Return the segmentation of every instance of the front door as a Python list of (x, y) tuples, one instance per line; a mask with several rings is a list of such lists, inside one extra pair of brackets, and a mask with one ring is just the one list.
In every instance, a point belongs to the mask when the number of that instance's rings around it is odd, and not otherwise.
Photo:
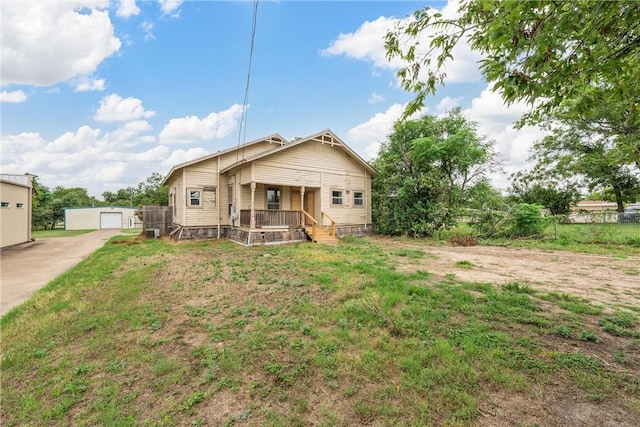
[(300, 193), (292, 190), (291, 193), (291, 210), (294, 211), (300, 211), (302, 207), (301, 202)]
[[(304, 194), (304, 209), (310, 216), (315, 218), (314, 207), (314, 193), (315, 192), (311, 191)], [(308, 218), (307, 217), (306, 221), (308, 224), (310, 222)]]

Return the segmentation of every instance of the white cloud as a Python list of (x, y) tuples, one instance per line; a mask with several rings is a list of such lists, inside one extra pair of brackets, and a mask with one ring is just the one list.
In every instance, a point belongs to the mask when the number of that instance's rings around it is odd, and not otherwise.
[(506, 106), (500, 94), (492, 91), (489, 86), (482, 91), (480, 95), (472, 100), (469, 108), (462, 111), (464, 115), (478, 124), (478, 131), (479, 135), (485, 135), (495, 142), (495, 148), (504, 161), (504, 174), (494, 174), (492, 178), (495, 187), (505, 190), (509, 185), (508, 176), (512, 173), (532, 166), (528, 160), (531, 148), (535, 142), (543, 138), (545, 134), (540, 128), (529, 126), (517, 130), (513, 125), (520, 117), (530, 109), (525, 103), (516, 103)]
[(156, 142), (156, 137), (151, 135), (139, 135), (142, 133), (150, 131), (152, 127), (146, 120), (139, 120), (126, 123), (124, 126), (116, 130), (105, 135), (100, 142), (105, 148), (112, 147), (118, 147), (127, 148), (136, 146), (140, 143)]
[(49, 1), (3, 1), (0, 22), (2, 44), (0, 74), (3, 85), (14, 83), (41, 86), (50, 86), (77, 76), (94, 73), (103, 60), (119, 50), (121, 42), (114, 34), (114, 29), (107, 10), (108, 0), (96, 1), (80, 0), (73, 2)]
[(3, 90), (0, 93), (0, 102), (21, 103), (27, 100), (27, 96), (22, 90), (18, 90), (9, 92)]
[(163, 164), (170, 168), (176, 165), (199, 158), (210, 153), (204, 149), (200, 147), (196, 148), (192, 148), (187, 150), (179, 149), (172, 152), (169, 157), (167, 157)]
[(375, 104), (384, 101), (385, 99), (383, 95), (376, 93), (378, 92), (373, 92), (367, 101), (370, 104)]
[(113, 191), (143, 181), (154, 172), (165, 173), (170, 169), (164, 164), (170, 151), (167, 146), (155, 145), (143, 152), (134, 152), (131, 147), (138, 145), (151, 136), (140, 134), (151, 129), (149, 125), (144, 119), (126, 124), (113, 132), (108, 133), (84, 125), (75, 131), (67, 132), (48, 142), (39, 133), (25, 133), (1, 137), (2, 155), (0, 169), (7, 173), (32, 173), (38, 175), (40, 183), (47, 186), (80, 187), (87, 188), (91, 195), (98, 197), (105, 191)]
[(105, 122), (127, 121), (134, 120), (141, 118), (149, 118), (155, 115), (155, 111), (146, 111), (142, 105), (142, 101), (134, 97), (123, 98), (116, 94), (112, 94), (105, 97), (101, 100), (100, 105), (94, 116), (94, 120)]
[(460, 104), (463, 99), (462, 97), (450, 98), (452, 97), (444, 97), (438, 104), (435, 109), (438, 113), (443, 114), (447, 113), (454, 108), (460, 105)]
[[(50, 153), (59, 153), (71, 151), (80, 151), (88, 144), (95, 144), (102, 132), (98, 129), (93, 129), (88, 126), (83, 126), (76, 132), (67, 132), (60, 136), (50, 143), (48, 143), (43, 151)], [(60, 164), (52, 164), (51, 167), (60, 167)]]
[(351, 58), (370, 61), (378, 68), (383, 68), (396, 69), (402, 67), (403, 63), (397, 59), (391, 62), (387, 59), (384, 47), (384, 37), (388, 31), (394, 27), (399, 21), (397, 18), (380, 17), (374, 21), (366, 21), (354, 32), (346, 34), (342, 33), (325, 49), (321, 50), (321, 54), (325, 56), (344, 55)]
[(155, 37), (153, 33), (153, 23), (148, 21), (144, 21), (140, 26), (144, 34), (144, 40), (147, 41), (155, 40)]
[(499, 131), (505, 127), (511, 125), (530, 109), (525, 103), (519, 102), (506, 106), (500, 94), (487, 87), (481, 92), (480, 96), (473, 99), (470, 107), (467, 111), (471, 120), (481, 123), (485, 129), (489, 132)]
[(208, 141), (222, 138), (228, 135), (236, 129), (238, 125), (238, 119), (241, 117), (243, 108), (241, 105), (235, 104), (226, 110), (218, 113), (211, 113), (202, 119), (195, 116), (190, 116), (172, 119), (168, 122), (160, 133), (159, 137), (162, 144), (169, 144), (192, 143), (200, 141)]
[[(367, 121), (356, 126), (348, 131), (347, 135), (351, 143), (349, 145), (356, 149), (360, 146), (365, 155), (365, 159), (372, 159), (376, 157), (379, 151), (381, 145), (393, 131), (393, 126), (403, 113), (406, 105), (398, 104), (392, 104), (385, 112), (376, 114)], [(427, 111), (423, 110), (409, 117), (412, 119), (419, 117)]]
[[(504, 190), (509, 186), (509, 174), (532, 166), (528, 161), (530, 150), (534, 143), (544, 137), (544, 132), (536, 127), (525, 127), (517, 130), (513, 125), (528, 109), (527, 105), (522, 103), (515, 103), (507, 107), (499, 94), (494, 92), (487, 86), (479, 95), (471, 100), (469, 107), (462, 111), (464, 116), (477, 123), (478, 134), (485, 136), (494, 141), (496, 150), (504, 162), (504, 173), (495, 173), (490, 176), (495, 187)], [(404, 111), (405, 105), (393, 104), (386, 111), (378, 113), (365, 122), (353, 127), (347, 132), (348, 142), (356, 151), (364, 153), (364, 159), (372, 159), (377, 156), (381, 145), (393, 131), (393, 127)], [(435, 110), (440, 115), (460, 104), (464, 98), (454, 98), (446, 97), (441, 100)], [(417, 119), (428, 111), (424, 110), (413, 115), (410, 119)]]
[(170, 15), (171, 17), (175, 17), (179, 16), (179, 11), (177, 11), (183, 2), (182, 0), (158, 0), (162, 11), (166, 15)]
[(37, 152), (43, 149), (46, 145), (46, 141), (41, 137), (39, 133), (31, 132), (24, 132), (17, 135), (13, 135), (3, 136), (0, 142), (0, 146), (2, 147), (0, 159), (3, 163), (1, 169), (7, 173), (21, 173), (29, 172), (28, 170), (14, 169), (15, 163), (14, 161), (31, 152)]
[[(321, 50), (321, 54), (326, 56), (339, 55), (344, 55), (350, 58), (372, 62), (375, 68), (396, 70), (408, 64), (395, 56), (391, 61), (387, 58), (384, 46), (384, 38), (388, 31), (393, 29), (399, 24), (403, 25), (415, 19), (411, 17), (400, 19), (389, 17), (380, 17), (374, 21), (366, 21), (354, 32), (345, 34), (341, 33), (327, 48)], [(445, 67), (446, 75), (445, 83), (460, 82), (473, 82), (480, 81), (480, 75), (477, 62), (482, 58), (479, 54), (471, 50), (463, 39), (452, 51), (454, 59)], [(416, 57), (424, 55), (430, 44), (430, 37), (434, 35), (433, 31), (426, 30), (421, 32), (417, 39), (418, 45)], [(446, 17), (455, 17), (458, 13), (458, 1), (451, 0), (439, 11)], [(419, 51), (421, 47), (425, 47), (423, 51)], [(423, 73), (422, 80), (427, 75)], [(433, 9), (434, 14), (437, 9)]]
[(76, 85), (75, 90), (76, 92), (95, 91), (105, 91), (105, 79), (93, 79), (86, 76), (81, 76), (83, 77), (78, 78), (74, 85)]
[(116, 15), (122, 18), (128, 18), (132, 16), (136, 16), (140, 14), (140, 9), (136, 4), (136, 0), (119, 0), (118, 5), (116, 12)]

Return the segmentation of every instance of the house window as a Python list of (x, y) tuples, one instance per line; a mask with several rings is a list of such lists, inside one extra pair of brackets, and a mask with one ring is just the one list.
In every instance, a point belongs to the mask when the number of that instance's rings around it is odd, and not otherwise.
[(268, 187), (266, 192), (267, 196), (267, 210), (280, 210), (280, 188), (276, 187)]
[(353, 196), (353, 205), (356, 206), (364, 206), (364, 193), (361, 191), (354, 191)]
[(177, 200), (176, 189), (174, 188), (172, 196), (173, 213), (174, 219), (177, 215)]
[(343, 191), (336, 190), (332, 190), (332, 199), (331, 205), (342, 206), (343, 204)]
[(230, 185), (228, 187), (228, 213), (230, 217), (232, 213), (233, 201), (233, 187), (234, 186)]
[(205, 201), (211, 205), (215, 207), (217, 202), (216, 197), (216, 187), (214, 186), (204, 186), (203, 190), (205, 194)]
[(201, 190), (192, 189), (188, 189), (189, 198), (188, 199), (188, 206), (197, 207), (201, 206), (202, 205), (201, 200), (202, 194)]
[(9, 208), (10, 206), (10, 202), (7, 202), (4, 201), (0, 202), (0, 207), (5, 208)]
[(16, 207), (19, 209), (20, 209), (24, 208), (24, 204), (22, 203), (16, 203)]

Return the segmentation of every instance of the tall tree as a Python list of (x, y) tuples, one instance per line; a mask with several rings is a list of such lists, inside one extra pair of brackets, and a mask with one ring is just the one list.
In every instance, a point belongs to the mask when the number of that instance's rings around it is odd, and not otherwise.
[(105, 191), (102, 195), (104, 202), (109, 205), (126, 206), (161, 205), (168, 205), (168, 188), (161, 185), (164, 178), (161, 174), (155, 172), (144, 181), (139, 182), (136, 187), (128, 187), (123, 189), (119, 189), (115, 192)]
[(34, 193), (32, 200), (32, 228), (41, 228), (46, 229), (46, 227), (52, 224), (52, 212), (49, 206), (51, 198), (51, 191), (45, 186), (41, 184), (37, 176), (33, 175), (32, 185), (34, 189)]
[(538, 177), (534, 173), (524, 172), (519, 172), (511, 176), (512, 181), (509, 191), (510, 194), (509, 199), (517, 203), (535, 204), (540, 205), (549, 210), (552, 215), (568, 215), (571, 211), (571, 206), (580, 199), (580, 192), (578, 183), (572, 180), (560, 179), (562, 180), (555, 180), (548, 176)]
[[(628, 108), (637, 108), (640, 79), (640, 2), (632, 1), (580, 0), (566, 1), (546, 0), (521, 2), (504, 1), (466, 0), (460, 3), (458, 14), (453, 17), (445, 16), (426, 7), (415, 12), (412, 20), (405, 21), (387, 34), (385, 45), (389, 59), (399, 58), (408, 63), (398, 74), (405, 89), (416, 93), (416, 97), (408, 106), (405, 118), (422, 107), (425, 97), (446, 80), (446, 64), (453, 59), (452, 51), (458, 44), (467, 43), (471, 49), (480, 53), (484, 59), (480, 61), (480, 70), (486, 80), (508, 102), (525, 101), (534, 106), (534, 113), (548, 113), (564, 101), (581, 95), (589, 87), (601, 87), (603, 95), (619, 101), (624, 99)], [(426, 33), (430, 35), (426, 44), (420, 40)]]
[(616, 144), (616, 140), (606, 135), (593, 134), (587, 129), (580, 127), (570, 127), (565, 123), (554, 127), (551, 134), (534, 144), (531, 159), (537, 163), (531, 174), (538, 179), (574, 180), (584, 186), (590, 191), (600, 188), (611, 188), (613, 192), (619, 213), (624, 210), (624, 203), (628, 201), (635, 201), (640, 195), (640, 175), (635, 164), (625, 160)]
[(409, 234), (417, 236), (431, 235), (434, 231), (452, 225), (458, 211), (470, 188), (485, 177), (486, 173), (497, 166), (496, 156), (492, 148), (492, 144), (476, 134), (475, 124), (462, 117), (459, 110), (455, 110), (442, 118), (427, 115), (418, 120), (398, 123), (389, 137), (389, 142), (383, 145), (379, 154), (373, 163), (379, 174), (372, 183), (374, 190), (373, 206), (374, 224), (379, 232), (387, 234)]
[(137, 201), (137, 205), (168, 205), (168, 187), (162, 185), (165, 176), (155, 172), (143, 182), (139, 182), (137, 189), (138, 198)]
[(51, 194), (51, 198), (49, 202), (49, 207), (51, 210), (51, 221), (53, 228), (59, 222), (64, 220), (64, 209), (72, 207), (94, 206), (98, 204), (98, 202), (95, 198), (88, 195), (87, 189), (78, 187), (70, 188), (65, 188), (61, 186), (56, 186)]

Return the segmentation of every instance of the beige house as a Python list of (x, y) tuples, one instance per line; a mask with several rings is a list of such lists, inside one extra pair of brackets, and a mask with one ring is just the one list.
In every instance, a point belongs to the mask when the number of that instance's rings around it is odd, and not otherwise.
[(598, 200), (579, 200), (571, 209), (571, 213), (568, 218), (574, 223), (590, 223), (613, 222), (618, 222), (619, 216), (617, 212), (617, 204), (614, 202), (609, 202)]
[(371, 180), (377, 172), (333, 133), (329, 129), (313, 135), (290, 142), (276, 134), (225, 150), (173, 167), (163, 182), (169, 189), (169, 205), (172, 209), (173, 223), (172, 237), (179, 239), (226, 237), (245, 245), (266, 244), (308, 240), (323, 241), (349, 234), (363, 234), (371, 231)]
[(7, 174), (0, 174), (0, 248), (4, 248), (9, 246), (26, 242), (31, 240), (32, 204), (32, 194), (33, 188), (32, 184), (33, 176), (29, 175)]
[(580, 200), (572, 208), (573, 211), (601, 212), (602, 211), (612, 210), (615, 211), (617, 208), (617, 204), (614, 202), (609, 202), (598, 200)]

